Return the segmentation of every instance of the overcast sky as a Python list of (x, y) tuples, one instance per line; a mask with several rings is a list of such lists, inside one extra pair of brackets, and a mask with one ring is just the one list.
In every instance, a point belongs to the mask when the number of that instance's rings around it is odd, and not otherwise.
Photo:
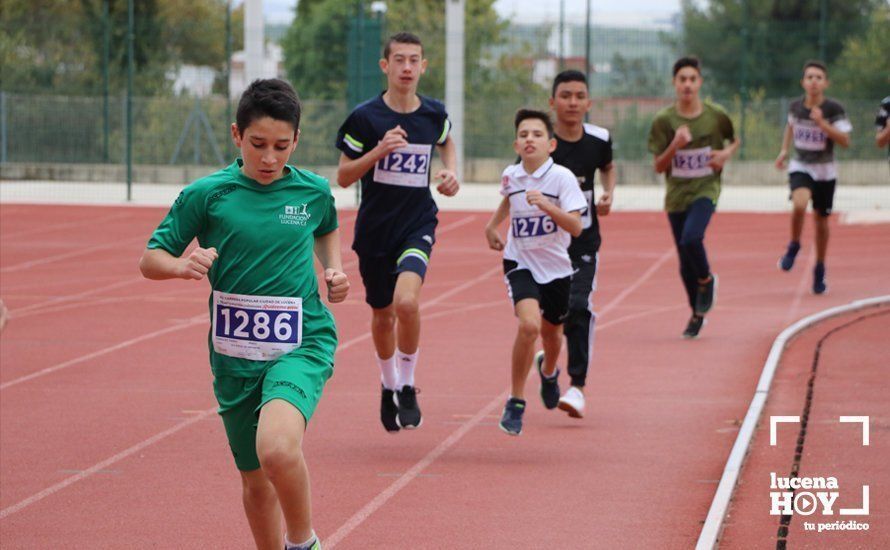
[[(593, 24), (639, 25), (644, 26), (669, 19), (672, 14), (679, 12), (680, 0), (591, 0)], [(559, 21), (559, 2), (555, 0), (544, 1), (540, 0), (496, 0), (495, 7), (503, 17), (509, 17), (517, 21), (527, 22), (542, 21)], [(289, 23), (292, 19), (297, 0), (263, 0), (264, 13), (268, 23)], [(566, 20), (571, 21), (584, 20), (587, 0), (565, 0)]]

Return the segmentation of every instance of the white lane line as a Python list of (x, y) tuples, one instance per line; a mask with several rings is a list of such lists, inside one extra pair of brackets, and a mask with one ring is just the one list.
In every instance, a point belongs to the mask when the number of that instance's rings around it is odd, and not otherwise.
[(24, 270), (32, 267), (87, 254), (97, 251), (112, 248), (129, 249), (128, 245), (137, 242), (147, 242), (148, 238), (140, 236), (121, 241), (117, 241), (85, 248), (80, 248), (68, 252), (21, 263), (6, 267), (0, 268), (0, 273), (6, 273)]
[(27, 375), (11, 380), (0, 385), (0, 390), (4, 390), (10, 387), (56, 372), (89, 360), (168, 333), (184, 329), (207, 321), (207, 314), (201, 314), (176, 325), (142, 335), (73, 359), (48, 367)]
[(890, 295), (856, 301), (819, 312), (806, 317), (783, 330), (773, 343), (754, 394), (726, 464), (720, 481), (696, 545), (696, 550), (712, 550), (717, 547), (724, 520), (752, 439), (770, 391), (772, 381), (786, 346), (791, 339), (804, 330), (820, 322), (835, 316), (867, 308), (887, 306), (890, 302)]
[[(509, 392), (504, 392), (487, 404), (468, 421), (453, 432), (443, 441), (389, 486), (379, 493), (369, 502), (355, 513), (328, 538), (323, 543), (323, 547), (331, 550), (413, 480), (417, 478), (420, 473), (459, 441), (463, 436), (480, 423), (494, 410), (505, 401)], [(611, 310), (653, 275), (670, 256), (673, 249), (669, 249), (635, 281), (603, 308), (603, 312)], [(465, 284), (473, 284), (482, 278), (501, 270), (499, 265), (496, 270), (490, 270), (478, 278)], [(346, 344), (350, 345), (360, 340), (356, 338)], [(439, 302), (447, 296), (443, 296), (437, 297)], [(450, 313), (461, 311), (453, 309)], [(370, 334), (360, 338), (368, 338)]]
[(0, 511), (0, 520), (5, 518), (45, 498), (50, 496), (75, 483), (102, 471), (114, 464), (193, 424), (202, 420), (218, 409), (214, 407), (204, 411), (175, 425), (168, 429), (138, 443), (115, 455), (57, 483), (19, 502)]
[(17, 239), (23, 236), (31, 237), (31, 236), (55, 231), (63, 229), (68, 229), (88, 225), (92, 226), (101, 224), (110, 221), (121, 218), (129, 217), (131, 213), (116, 213), (111, 215), (99, 218), (94, 218), (73, 222), (61, 223), (53, 225), (30, 229), (23, 230), (11, 233), (4, 233), (3, 237), (7, 239), (15, 238)]
[(674, 253), (674, 248), (669, 248), (632, 284), (626, 287), (609, 303), (596, 313), (599, 315), (604, 315), (619, 305), (624, 299), (647, 281), (666, 262), (671, 258)]
[[(31, 496), (10, 507), (0, 511), (0, 520), (71, 485), (105, 469), (117, 462), (169, 436), (215, 412), (218, 408), (214, 407), (203, 411), (199, 411), (197, 416), (190, 418), (127, 449), (85, 470)], [(445, 299), (456, 291), (461, 291), (484, 279), (496, 270), (489, 270), (473, 280), (460, 285), (447, 294), (432, 300), (428, 303), (437, 303), (440, 298)], [(159, 335), (163, 332), (167, 332), (195, 324), (200, 320), (204, 320), (207, 316), (202, 314), (191, 319), (186, 323), (140, 337), (142, 339)], [(132, 340), (75, 360), (80, 361), (124, 347), (136, 341)], [(39, 373), (15, 380), (0, 387), (1, 388), (44, 374), (49, 369), (45, 369)], [(338, 349), (344, 349), (362, 340), (370, 337), (370, 331), (364, 335), (344, 344)], [(50, 368), (57, 370), (69, 365), (62, 364)], [(451, 310), (440, 314), (457, 313), (461, 310)], [(493, 406), (497, 406), (500, 401), (496, 399)], [(432, 315), (429, 317), (440, 316), (444, 315)]]
[(58, 296), (54, 298), (19, 308), (10, 312), (12, 317), (19, 317), (23, 314), (34, 310), (38, 310), (44, 307), (75, 300), (109, 290), (131, 285), (146, 280), (140, 277), (125, 281), (121, 281), (113, 283), (76, 294), (70, 295)]

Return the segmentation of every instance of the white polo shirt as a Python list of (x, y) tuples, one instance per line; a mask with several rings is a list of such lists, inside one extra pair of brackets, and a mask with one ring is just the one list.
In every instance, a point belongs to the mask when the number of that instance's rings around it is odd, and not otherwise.
[(511, 221), (503, 258), (517, 262), (519, 269), (528, 269), (537, 283), (541, 284), (572, 275), (571, 261), (568, 252), (571, 236), (568, 232), (558, 227), (551, 217), (536, 206), (529, 205), (526, 196), (527, 190), (538, 190), (563, 211), (584, 213), (587, 208), (587, 203), (574, 174), (568, 169), (554, 163), (551, 157), (531, 175), (526, 172), (521, 162), (506, 168), (502, 175), (501, 194), (509, 199)]

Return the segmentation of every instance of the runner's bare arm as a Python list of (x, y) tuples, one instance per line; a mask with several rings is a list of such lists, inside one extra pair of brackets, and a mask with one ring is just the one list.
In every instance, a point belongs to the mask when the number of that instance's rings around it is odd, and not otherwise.
[(610, 162), (605, 168), (601, 169), (601, 180), (603, 187), (603, 192), (596, 204), (596, 210), (598, 215), (605, 216), (610, 213), (614, 197), (614, 190), (616, 185), (617, 173), (614, 162)]
[(503, 197), (501, 202), (490, 219), (485, 228), (485, 235), (490, 248), (498, 251), (503, 250), (505, 244), (497, 230), (498, 226), (504, 221), (509, 214), (509, 198)]
[(578, 237), (583, 230), (583, 225), (580, 211), (566, 212), (553, 203), (538, 190), (528, 190), (526, 194), (528, 204), (537, 207), (549, 215), (558, 226), (566, 231), (574, 237)]
[(324, 278), (328, 291), (328, 301), (332, 303), (342, 302), (346, 297), (350, 287), (347, 275), (343, 272), (340, 243), (339, 228), (315, 238), (314, 251), (324, 270)]
[(722, 170), (725, 164), (740, 147), (741, 141), (739, 138), (735, 138), (735, 140), (726, 148), (719, 150), (711, 151), (711, 158), (708, 164), (711, 167), (716, 170)]
[(810, 116), (817, 124), (828, 136), (833, 142), (844, 148), (850, 147), (850, 134), (841, 130), (829, 121), (825, 119), (820, 108), (815, 106), (811, 111)]
[(408, 146), (407, 133), (399, 125), (385, 133), (384, 138), (372, 149), (357, 159), (352, 159), (341, 152), (337, 173), (337, 184), (345, 189), (360, 179), (381, 158), (398, 148)]
[(682, 148), (689, 143), (692, 139), (688, 126), (684, 125), (678, 127), (671, 142), (665, 150), (660, 154), (655, 156), (654, 163), (654, 168), (656, 173), (664, 173), (670, 166), (673, 158), (677, 150)]
[(445, 196), (454, 196), (458, 191), (460, 186), (457, 177), (457, 153), (454, 141), (450, 135), (446, 139), (444, 144), (436, 146), (445, 168), (437, 172), (436, 177), (440, 182), (436, 189)]
[(776, 168), (780, 170), (784, 169), (788, 154), (788, 150), (790, 146), (792, 138), (792, 130), (790, 125), (786, 124), (783, 135), (782, 146), (780, 151), (775, 161)]
[(218, 256), (216, 249), (212, 247), (206, 249), (197, 247), (187, 255), (176, 257), (163, 249), (146, 249), (139, 263), (140, 270), (144, 277), (153, 280), (163, 280), (175, 278), (200, 280), (205, 276)]
[(882, 148), (890, 144), (890, 119), (888, 119), (883, 129), (877, 131), (875, 140), (877, 148)]

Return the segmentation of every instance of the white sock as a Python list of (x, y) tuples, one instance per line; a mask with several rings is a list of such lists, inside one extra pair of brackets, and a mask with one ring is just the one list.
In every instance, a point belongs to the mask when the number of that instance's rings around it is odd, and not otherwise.
[(397, 367), (399, 371), (399, 389), (405, 385), (414, 386), (414, 375), (419, 349), (412, 354), (407, 354), (398, 349), (396, 353), (397, 363)]
[(291, 543), (285, 536), (285, 550), (310, 550), (312, 546), (317, 540), (317, 537), (313, 529), (310, 538), (305, 541), (301, 543)]
[(396, 356), (394, 355), (386, 359), (383, 359), (378, 356), (376, 358), (378, 366), (381, 372), (381, 381), (385, 389), (394, 390), (399, 389), (399, 381), (398, 370), (396, 364)]

